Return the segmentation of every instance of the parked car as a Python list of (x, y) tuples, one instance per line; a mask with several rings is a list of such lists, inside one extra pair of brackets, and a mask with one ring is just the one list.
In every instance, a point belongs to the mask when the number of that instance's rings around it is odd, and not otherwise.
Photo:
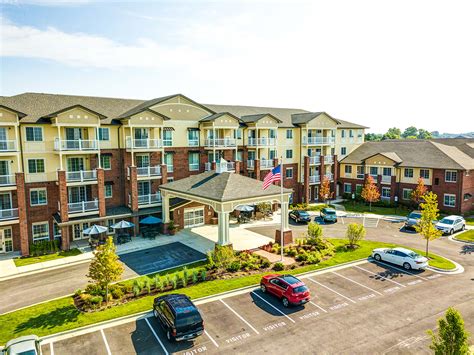
[(193, 339), (203, 334), (204, 330), (204, 322), (198, 309), (189, 298), (188, 296), (181, 294), (171, 294), (155, 298), (153, 308), (154, 315), (158, 320), (165, 331), (169, 341), (177, 341)]
[(262, 277), (260, 285), (261, 290), (263, 293), (267, 292), (274, 295), (280, 299), (284, 307), (288, 307), (291, 305), (301, 305), (310, 301), (310, 294), (309, 290), (303, 282), (294, 276), (290, 275), (271, 274)]
[(289, 213), (289, 217), (298, 223), (301, 222), (310, 222), (311, 220), (311, 218), (307, 211), (301, 210), (294, 210)]
[(455, 232), (464, 230), (465, 228), (466, 223), (463, 217), (454, 215), (453, 215), (442, 218), (436, 225), (436, 229), (440, 230), (445, 234), (454, 234)]
[(407, 217), (407, 218), (404, 225), (405, 229), (410, 229), (414, 230), (416, 226), (421, 218), (421, 211), (412, 211)]
[(320, 216), (324, 222), (337, 222), (337, 217), (336, 210), (332, 208), (322, 208), (320, 212)]
[(395, 264), (401, 266), (406, 270), (415, 269), (417, 270), (424, 269), (428, 266), (428, 259), (408, 249), (399, 247), (395, 248), (378, 248), (373, 250), (372, 255), (373, 258), (378, 261), (383, 261)]
[(40, 344), (40, 339), (35, 335), (27, 335), (13, 339), (7, 342), (5, 348), (1, 351), (5, 354), (10, 355), (20, 354), (29, 355), (42, 355)]

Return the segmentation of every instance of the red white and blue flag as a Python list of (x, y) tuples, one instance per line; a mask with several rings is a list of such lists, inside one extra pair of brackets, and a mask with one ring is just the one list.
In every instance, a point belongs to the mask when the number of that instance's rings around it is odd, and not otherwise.
[(263, 188), (264, 190), (270, 186), (273, 182), (278, 181), (281, 179), (281, 165), (278, 165), (278, 166), (272, 169), (265, 177), (263, 183)]

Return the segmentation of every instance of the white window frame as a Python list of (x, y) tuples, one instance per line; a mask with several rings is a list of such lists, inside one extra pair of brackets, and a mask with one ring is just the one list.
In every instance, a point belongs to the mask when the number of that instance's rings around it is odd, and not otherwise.
[[(43, 140), (43, 127), (30, 126), (26, 126), (28, 127), (25, 127), (25, 140), (28, 142), (42, 142)], [(27, 133), (28, 129), (33, 129), (33, 140), (28, 140), (28, 135)], [(41, 139), (35, 139), (37, 138), (35, 132), (40, 131)]]
[[(364, 179), (365, 175), (365, 173), (364, 166), (362, 165), (358, 165), (356, 168), (356, 175), (357, 179)], [(359, 173), (359, 166), (362, 170), (362, 174)]]
[(286, 139), (293, 139), (293, 130), (291, 129), (287, 129), (286, 132)]
[[(110, 141), (110, 129), (107, 127), (99, 127), (98, 130), (98, 140), (101, 141)], [(106, 137), (108, 139), (104, 139), (104, 133), (102, 132), (107, 132)]]
[[(385, 198), (386, 199), (390, 199), (391, 197), (391, 188), (389, 187), (382, 187), (381, 190), (381, 197)], [(389, 196), (385, 196), (384, 193), (384, 191), (387, 191), (388, 189)]]
[(352, 173), (352, 165), (345, 165), (345, 169), (344, 170), (345, 174), (347, 174), (351, 175)]
[[(101, 162), (101, 168), (105, 170), (111, 170), (112, 165), (111, 160), (111, 156), (109, 155), (102, 155), (100, 156)], [(103, 159), (106, 158), (107, 158), (109, 163), (109, 167), (105, 167), (104, 164), (105, 166)]]
[[(33, 158), (27, 160), (28, 169), (28, 173), (31, 174), (43, 174), (46, 172), (45, 159), (41, 158)], [(37, 162), (40, 161), (44, 162), (43, 163), (43, 167), (45, 169), (41, 172), (38, 172), (38, 166)], [(31, 172), (30, 169), (30, 161), (35, 161), (35, 172)]]
[[(454, 194), (444, 194), (443, 197), (443, 206), (448, 207), (452, 207), (450, 208), (456, 207), (456, 195)], [(451, 199), (449, 201), (452, 199), (450, 198), (455, 198), (454, 199), (453, 205), (449, 204), (446, 204), (446, 200), (447, 196), (449, 198)]]
[[(32, 188), (34, 189), (30, 189), (29, 194), (30, 192), (30, 206), (34, 207), (37, 206), (43, 206), (48, 204), (47, 189), (48, 188)], [(34, 192), (38, 192), (40, 191), (44, 191), (45, 195), (45, 199), (44, 203), (40, 203), (34, 204), (33, 203), (32, 193)]]
[[(293, 150), (291, 149), (287, 149), (285, 153), (286, 160), (287, 159), (293, 159)], [(289, 154), (290, 156), (290, 157), (288, 156)]]
[[(445, 173), (445, 182), (454, 183), (458, 182), (457, 181), (458, 172), (455, 170), (446, 170)], [(455, 174), (456, 178), (455, 180), (452, 180), (452, 177), (453, 173)], [(451, 176), (451, 178), (449, 181), (448, 178), (448, 172)]]
[[(195, 152), (190, 152), (188, 156), (188, 167), (189, 171), (199, 171), (199, 165), (200, 167), (199, 158), (199, 153)], [(191, 155), (193, 155), (196, 154), (198, 156), (197, 163), (191, 163), (191, 158), (190, 160)]]
[[(40, 222), (32, 223), (32, 234), (33, 242), (43, 240), (48, 240), (50, 239), (49, 222), (47, 221), (44, 221)], [(47, 233), (47, 236), (45, 235), (38, 237), (35, 237), (35, 227), (38, 226), (43, 226), (46, 225), (46, 230), (45, 234)]]
[[(404, 188), (402, 192), (402, 199), (405, 200), (409, 200), (411, 199), (411, 195), (413, 191), (413, 189), (410, 189)], [(405, 192), (408, 192), (408, 197), (405, 197)]]
[[(107, 200), (108, 199), (113, 197), (113, 185), (109, 184), (105, 184), (104, 187), (104, 196)], [(110, 195), (107, 194), (107, 190), (110, 186)]]
[[(293, 169), (292, 167), (290, 168), (285, 168), (285, 178), (288, 179), (293, 179)], [(290, 174), (287, 173), (291, 172), (290, 173)]]

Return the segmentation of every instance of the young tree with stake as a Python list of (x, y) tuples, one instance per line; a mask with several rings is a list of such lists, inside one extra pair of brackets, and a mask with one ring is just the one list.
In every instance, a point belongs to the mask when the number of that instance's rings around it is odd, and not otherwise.
[(369, 202), (369, 209), (371, 212), (371, 205), (373, 202), (377, 202), (380, 198), (380, 192), (379, 192), (374, 180), (372, 176), (369, 175), (367, 178), (363, 188), (361, 192), (361, 197), (367, 202)]
[(415, 227), (416, 232), (420, 234), (426, 241), (426, 257), (428, 257), (429, 243), (430, 240), (434, 240), (438, 238), (442, 235), (442, 231), (438, 230), (433, 222), (438, 218), (439, 212), (437, 199), (437, 195), (430, 191), (423, 196), (424, 202), (420, 203), (421, 209), (421, 217), (419, 221)]
[(327, 200), (332, 198), (333, 194), (334, 193), (330, 191), (330, 182), (329, 178), (325, 175), (324, 174), (319, 190), (319, 195), (320, 199), (324, 201), (325, 204)]

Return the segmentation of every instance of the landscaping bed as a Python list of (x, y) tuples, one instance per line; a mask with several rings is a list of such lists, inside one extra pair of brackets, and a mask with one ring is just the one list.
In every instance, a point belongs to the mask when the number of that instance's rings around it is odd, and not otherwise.
[(59, 259), (71, 256), (81, 255), (81, 251), (76, 248), (66, 251), (62, 251), (41, 255), (22, 257), (17, 258), (13, 259), (16, 266), (19, 267), (33, 264), (47, 261)]
[(474, 230), (470, 229), (472, 230), (466, 230), (466, 231), (455, 236), (454, 238), (457, 240), (465, 241), (474, 243)]

